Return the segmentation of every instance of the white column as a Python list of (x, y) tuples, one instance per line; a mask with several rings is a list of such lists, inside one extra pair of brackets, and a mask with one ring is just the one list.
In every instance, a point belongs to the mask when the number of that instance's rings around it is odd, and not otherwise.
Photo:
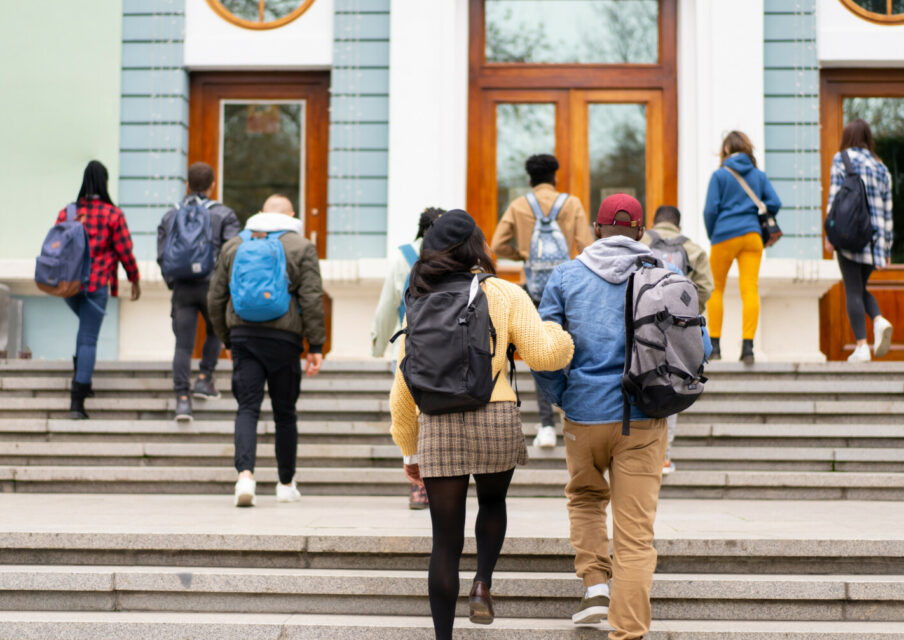
[(390, 78), (387, 254), (414, 237), (420, 212), (426, 207), (466, 208), (467, 147), (468, 53), (468, 0), (449, 0), (441, 2), (425, 2), (421, 0), (392, 0), (390, 23)]
[(745, 132), (753, 142), (758, 166), (763, 167), (765, 136), (764, 87), (764, 0), (682, 0), (679, 6), (679, 206), (682, 210), (684, 231), (704, 246), (708, 245), (702, 215), (708, 181), (712, 172), (718, 167), (721, 141), (729, 131), (736, 129)]

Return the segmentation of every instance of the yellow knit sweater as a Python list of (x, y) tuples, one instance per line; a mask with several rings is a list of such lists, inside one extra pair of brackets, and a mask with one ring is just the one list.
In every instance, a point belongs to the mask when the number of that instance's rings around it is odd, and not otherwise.
[[(509, 342), (515, 345), (521, 358), (534, 370), (553, 371), (564, 368), (571, 360), (575, 348), (570, 335), (556, 322), (542, 322), (529, 297), (521, 287), (498, 278), (490, 278), (481, 283), (487, 297), (490, 316), (497, 333), (498, 346), (492, 364), (493, 376), (504, 370), (506, 363), (506, 350)], [(417, 452), (418, 428), (418, 411), (399, 367), (396, 374), (390, 397), (392, 423), (391, 432), (394, 441), (401, 448), (403, 455), (411, 455)], [(504, 372), (498, 377), (490, 402), (515, 401), (516, 395)], [(403, 339), (399, 354), (399, 363), (404, 358), (405, 346)]]

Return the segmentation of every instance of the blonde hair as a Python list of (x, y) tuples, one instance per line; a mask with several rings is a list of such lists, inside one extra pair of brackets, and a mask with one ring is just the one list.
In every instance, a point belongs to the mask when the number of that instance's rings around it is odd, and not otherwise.
[(748, 136), (742, 132), (738, 131), (731, 131), (723, 141), (721, 151), (721, 162), (723, 163), (730, 156), (736, 153), (744, 153), (748, 155), (756, 168), (756, 160), (753, 153), (754, 148)]

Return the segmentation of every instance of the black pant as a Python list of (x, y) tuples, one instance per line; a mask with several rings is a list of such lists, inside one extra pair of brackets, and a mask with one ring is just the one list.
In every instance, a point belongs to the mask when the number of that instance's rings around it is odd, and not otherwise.
[(254, 471), (257, 439), (257, 425), (264, 393), (264, 383), (268, 385), (275, 424), (275, 449), (279, 479), (282, 484), (290, 484), (295, 474), (297, 447), (297, 426), (296, 403), (300, 394), (301, 371), (300, 357), (301, 349), (295, 344), (277, 339), (244, 337), (233, 340), (231, 345), (233, 364), (232, 391), (238, 403), (238, 410), (235, 422), (235, 467), (238, 472)]
[(202, 315), (206, 325), (206, 339), (203, 347), (200, 369), (205, 376), (210, 377), (215, 369), (222, 346), (214, 331), (207, 308), (208, 281), (176, 281), (172, 295), (172, 325), (176, 340), (173, 362), (173, 381), (174, 391), (179, 395), (188, 394), (190, 387), (191, 359), (195, 344), (198, 313)]
[[(541, 426), (555, 426), (557, 423), (557, 416), (550, 401), (546, 397), (541, 390), (540, 386), (536, 381), (536, 376), (531, 372), (532, 377), (534, 377), (536, 389), (536, 394)], [(536, 308), (539, 308), (540, 300), (531, 299)]]
[[(428, 592), (436, 640), (451, 640), (456, 603), (459, 591), (459, 565), (464, 543), (466, 501), (470, 475), (448, 477), (427, 477), (424, 481), (430, 507), (433, 536), (433, 546), (429, 565)], [(475, 526), (477, 554), (477, 567), (475, 579), (484, 582), (490, 589), (494, 570), (504, 542), (507, 525), (506, 495), (515, 470), (511, 469), (500, 473), (474, 474), (479, 508)]]
[(856, 340), (865, 340), (867, 335), (865, 320), (867, 314), (872, 320), (882, 314), (873, 295), (867, 291), (867, 282), (874, 269), (874, 265), (855, 262), (847, 259), (838, 252), (838, 260), (843, 279), (846, 298), (846, 307), (849, 320)]

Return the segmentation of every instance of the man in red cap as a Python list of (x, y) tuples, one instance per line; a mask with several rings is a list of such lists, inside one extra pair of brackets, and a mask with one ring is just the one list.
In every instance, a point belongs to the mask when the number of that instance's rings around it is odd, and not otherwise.
[[(632, 406), (630, 435), (622, 435), (623, 400), (620, 386), (625, 362), (625, 300), (627, 281), (637, 269), (638, 257), (652, 255), (651, 250), (640, 241), (645, 230), (642, 204), (626, 194), (615, 194), (602, 203), (593, 229), (598, 239), (575, 259), (559, 266), (552, 272), (539, 308), (541, 317), (567, 326), (576, 347), (568, 372), (538, 372), (535, 377), (547, 396), (566, 412), (564, 430), (567, 462), (570, 478), (566, 491), (577, 574), (587, 589), (573, 620), (576, 624), (598, 623), (606, 619), (614, 629), (609, 635), (610, 640), (635, 640), (643, 637), (651, 625), (650, 590), (657, 557), (653, 544), (653, 530), (667, 440), (666, 419), (651, 419)], [(611, 502), (613, 513), (613, 559), (609, 559), (609, 542), (606, 526), (606, 508)]]

